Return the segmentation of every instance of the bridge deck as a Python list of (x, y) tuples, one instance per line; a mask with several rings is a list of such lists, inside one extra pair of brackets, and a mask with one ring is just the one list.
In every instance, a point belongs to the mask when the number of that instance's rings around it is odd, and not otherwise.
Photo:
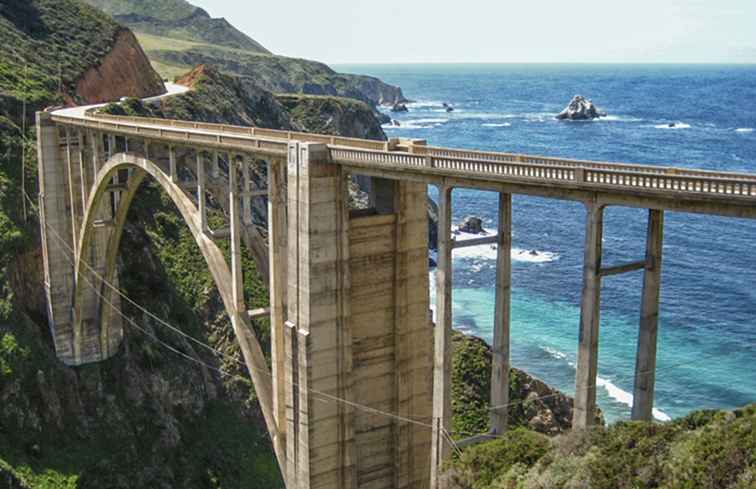
[(285, 157), (289, 140), (327, 144), (330, 152), (330, 160), (358, 172), (387, 178), (415, 180), (431, 183), (446, 183), (454, 186), (496, 190), (583, 201), (599, 199), (607, 205), (623, 205), (756, 218), (756, 174), (709, 171), (662, 166), (601, 162), (435, 147), (407, 140), (376, 141), (297, 132), (184, 121), (115, 116), (87, 113), (66, 113), (62, 110), (51, 117), (56, 123), (146, 139), (167, 144), (207, 147), (225, 151)]

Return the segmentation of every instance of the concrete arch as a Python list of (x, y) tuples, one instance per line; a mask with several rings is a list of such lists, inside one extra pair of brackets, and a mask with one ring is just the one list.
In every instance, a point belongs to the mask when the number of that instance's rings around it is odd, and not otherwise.
[[(86, 327), (87, 319), (101, 328), (97, 337), (102, 357), (106, 359), (116, 340), (120, 344), (120, 337), (110, 334), (112, 317), (103, 311), (111, 309), (106, 303), (104, 307), (99, 297), (114, 298), (115, 294), (99, 280), (92, 281), (93, 274), (86, 265), (92, 266), (111, 283), (117, 282), (116, 261), (124, 226), (130, 205), (140, 185), (147, 176), (153, 178), (170, 197), (182, 216), (204, 257), (231, 321), (236, 338), (239, 343), (257, 395), (270, 434), (279, 460), (282, 455), (279, 431), (272, 413), (272, 377), (261, 347), (253, 332), (243, 300), (235, 299), (232, 272), (223, 252), (210, 236), (202, 231), (200, 213), (195, 204), (158, 164), (140, 154), (132, 153), (120, 153), (113, 156), (100, 168), (95, 177), (82, 220), (76, 248), (74, 307), (74, 350), (77, 363), (84, 363)], [(107, 199), (114, 174), (123, 170), (132, 170), (125, 190), (121, 189), (120, 202), (111, 222), (104, 226), (102, 222), (103, 206), (109, 203)], [(97, 243), (99, 229), (108, 228), (106, 243)], [(100, 295), (86, 283), (85, 278), (100, 286)], [(86, 257), (96, 254), (97, 264), (91, 263)], [(98, 244), (105, 244), (104, 251), (96, 249)]]

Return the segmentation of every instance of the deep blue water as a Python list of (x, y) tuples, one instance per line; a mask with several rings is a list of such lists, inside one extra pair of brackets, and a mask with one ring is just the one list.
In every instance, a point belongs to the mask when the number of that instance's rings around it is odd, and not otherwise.
[[(385, 129), (390, 137), (425, 138), (430, 144), (597, 160), (671, 165), (709, 169), (756, 172), (756, 66), (564, 65), (362, 65), (338, 67), (340, 71), (370, 74), (402, 87), (406, 96), (416, 101), (407, 114), (393, 115), (403, 126)], [(756, 221), (669, 212), (666, 217), (656, 396), (656, 409), (674, 418), (698, 408), (730, 408), (756, 401)], [(515, 195), (513, 212), (514, 248), (539, 251), (538, 258), (516, 254), (513, 266), (512, 363), (568, 392), (573, 393), (583, 252), (584, 210), (580, 204)], [(611, 420), (629, 417), (639, 312), (641, 272), (606, 278), (602, 290), (598, 402)], [(491, 340), (495, 251), (486, 246), (455, 253), (454, 300), (455, 327)], [(644, 253), (646, 211), (610, 206), (605, 217), (604, 264), (640, 260)], [(491, 193), (464, 190), (454, 192), (454, 223), (471, 214), (479, 215), (493, 228), (497, 210), (497, 196)], [(577, 94), (588, 96), (611, 117), (596, 122), (558, 122), (552, 118)], [(457, 110), (446, 114), (441, 102), (451, 103)]]

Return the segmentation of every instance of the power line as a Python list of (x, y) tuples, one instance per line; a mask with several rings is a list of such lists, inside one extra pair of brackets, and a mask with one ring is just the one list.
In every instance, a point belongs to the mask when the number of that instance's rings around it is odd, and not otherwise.
[[(303, 388), (296, 382), (292, 382), (293, 386), (330, 401), (339, 402), (359, 410), (432, 429), (431, 424), (367, 406), (320, 391), (310, 388)], [(228, 376), (236, 377), (237, 375), (207, 364), (183, 353), (158, 339), (153, 335), (148, 333), (120, 310), (121, 309), (101, 293), (98, 289), (86, 276), (81, 276), (98, 297), (104, 301), (121, 317), (154, 340), (167, 347), (172, 351), (196, 363)], [(249, 369), (245, 363), (190, 336), (160, 319), (161, 323), (169, 326), (172, 330), (221, 356), (227, 357)], [(101, 275), (97, 274), (85, 260), (81, 259), (82, 263), (96, 275), (98, 279), (107, 284), (130, 302), (138, 306), (140, 310), (147, 311), (152, 317), (156, 317), (126, 296), (119, 290), (107, 282)], [(46, 228), (51, 231), (53, 236), (72, 253), (74, 252), (65, 240), (53, 229), (45, 223)], [(65, 258), (75, 267), (75, 260), (68, 252), (64, 252)], [(272, 378), (272, 373), (261, 371), (267, 376)], [(27, 194), (27, 198), (33, 204), (30, 198)]]

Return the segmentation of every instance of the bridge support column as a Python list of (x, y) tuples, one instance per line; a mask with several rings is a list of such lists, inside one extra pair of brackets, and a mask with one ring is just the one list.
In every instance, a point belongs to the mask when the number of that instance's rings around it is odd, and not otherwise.
[[(491, 406), (506, 406), (509, 402), (510, 339), (511, 274), (511, 263), (512, 199), (511, 194), (499, 193), (498, 239), (497, 246), (497, 269), (496, 278), (492, 368), (491, 387)], [(491, 428), (495, 433), (500, 434), (506, 431), (508, 419), (508, 406), (491, 411)]]
[(583, 276), (577, 369), (576, 374), (575, 401), (573, 416), (573, 429), (580, 429), (585, 428), (595, 423), (596, 404), (596, 386), (598, 350), (601, 277), (600, 273), (601, 267), (604, 207), (592, 201), (587, 206)]
[(340, 166), (328, 163), (328, 149), (325, 145), (291, 143), (289, 147), (288, 174), (288, 223), (289, 279), (286, 353), (287, 469), (287, 484), (289, 488), (305, 489), (326, 488), (349, 489), (355, 487), (353, 420), (351, 407), (337, 399), (351, 399), (351, 341), (345, 323), (345, 303), (344, 284), (347, 280), (348, 240), (346, 236), (347, 215), (344, 194), (344, 177)]
[[(287, 241), (286, 236), (286, 205), (285, 184), (286, 163), (279, 161), (275, 161), (268, 164), (267, 170), (268, 182), (268, 206), (269, 276), (271, 339), (271, 350), (273, 386), (273, 409), (279, 431), (283, 437), (286, 431), (285, 388), (284, 375), (285, 369), (284, 326), (284, 309), (285, 305)], [(244, 184), (246, 191), (246, 175), (249, 171), (243, 172)], [(243, 162), (243, 168), (246, 168), (246, 162)]]
[(450, 456), (450, 448), (446, 439), (446, 434), (451, 428), (451, 357), (452, 347), (451, 343), (452, 323), (452, 255), (451, 220), (452, 188), (443, 184), (439, 187), (438, 218), (438, 251), (436, 277), (436, 322), (434, 331), (433, 420), (431, 454), (431, 488), (438, 488), (442, 464)]
[(69, 207), (70, 203), (65, 172), (66, 149), (61, 143), (59, 128), (50, 119), (49, 114), (38, 112), (37, 118), (38, 171), (39, 175), (41, 237), (43, 253), (45, 289), (48, 308), (48, 320), (58, 358), (66, 364), (74, 364), (73, 325), (71, 310), (74, 287), (74, 278), (72, 260), (73, 240), (71, 232), (72, 227)]
[(651, 421), (654, 397), (657, 339), (662, 260), (663, 232), (663, 226), (664, 216), (662, 210), (649, 209), (646, 249), (646, 265), (643, 284), (641, 303), (640, 324), (636, 360), (632, 419)]

